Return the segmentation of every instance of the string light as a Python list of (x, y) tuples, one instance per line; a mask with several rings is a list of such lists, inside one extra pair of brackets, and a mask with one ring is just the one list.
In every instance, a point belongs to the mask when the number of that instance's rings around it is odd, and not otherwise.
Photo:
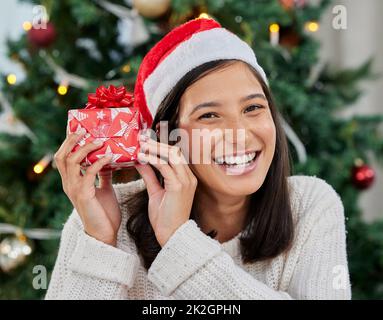
[(58, 86), (57, 90), (58, 94), (62, 95), (66, 95), (68, 91), (68, 87), (67, 83), (62, 83)]
[(11, 85), (17, 84), (16, 83), (17, 79), (15, 74), (8, 74), (7, 78), (7, 82)]
[(207, 19), (211, 17), (206, 13), (201, 13), (198, 18), (203, 18)]
[(274, 23), (269, 26), (270, 36), (270, 43), (274, 46), (278, 44), (279, 42), (279, 34), (280, 26), (276, 23)]
[(36, 174), (40, 174), (44, 171), (48, 164), (52, 161), (53, 157), (52, 153), (48, 153), (34, 166), (33, 170)]
[(38, 174), (42, 173), (44, 169), (42, 165), (38, 163), (38, 164), (35, 165), (33, 169), (36, 174)]
[(354, 165), (357, 166), (361, 166), (365, 163), (364, 162), (361, 158), (356, 158), (354, 161)]
[(306, 22), (305, 27), (306, 30), (310, 32), (317, 32), (319, 30), (319, 26), (318, 22), (312, 21), (308, 22)]
[(131, 70), (131, 68), (129, 64), (127, 64), (123, 66), (121, 70), (125, 73), (129, 73)]
[(280, 29), (279, 25), (276, 23), (274, 23), (270, 25), (269, 28), (270, 32), (273, 33), (278, 33)]
[(22, 26), (25, 31), (28, 31), (32, 29), (32, 23), (28, 21), (24, 21), (26, 22), (23, 22)]

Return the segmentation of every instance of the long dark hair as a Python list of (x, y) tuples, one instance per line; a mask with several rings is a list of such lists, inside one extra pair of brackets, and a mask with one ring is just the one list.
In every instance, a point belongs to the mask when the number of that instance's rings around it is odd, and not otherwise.
[[(242, 263), (249, 263), (264, 260), (275, 257), (289, 248), (293, 242), (294, 231), (287, 179), (290, 174), (290, 164), (291, 160), (286, 137), (280, 122), (280, 115), (274, 104), (269, 88), (255, 69), (251, 66), (246, 64), (256, 77), (259, 82), (268, 101), (276, 129), (276, 143), (274, 156), (267, 175), (261, 187), (251, 195), (249, 209), (245, 221), (246, 228), (240, 238)], [(148, 209), (148, 196), (146, 188), (132, 196), (124, 203), (129, 209), (130, 216), (127, 222), (127, 231), (135, 242), (138, 254), (143, 258), (145, 269), (149, 268), (161, 249), (149, 220)], [(188, 72), (175, 86), (162, 102), (158, 109), (152, 125), (154, 131), (159, 121), (168, 121), (168, 127), (169, 133), (178, 126), (179, 102), (187, 87), (199, 79), (211, 72), (229, 65), (239, 60), (223, 59), (205, 63)], [(152, 166), (162, 186), (164, 180), (158, 170)], [(208, 235), (214, 238), (218, 232), (211, 230)], [(192, 208), (190, 218), (195, 220), (195, 213)]]

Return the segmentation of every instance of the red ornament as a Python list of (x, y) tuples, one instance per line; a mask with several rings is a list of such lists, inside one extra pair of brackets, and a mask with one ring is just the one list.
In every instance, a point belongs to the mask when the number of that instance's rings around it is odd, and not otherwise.
[(36, 47), (40, 48), (44, 48), (48, 47), (55, 41), (56, 37), (56, 31), (54, 25), (50, 22), (46, 23), (46, 28), (42, 28), (38, 29), (33, 27), (29, 30), (27, 36), (30, 43)]
[(360, 164), (354, 166), (351, 173), (352, 181), (355, 187), (362, 190), (368, 188), (373, 184), (375, 176), (375, 171), (369, 166), (365, 164)]
[(295, 7), (301, 8), (305, 6), (306, 4), (306, 0), (280, 0), (281, 5), (285, 8), (283, 9), (289, 10)]

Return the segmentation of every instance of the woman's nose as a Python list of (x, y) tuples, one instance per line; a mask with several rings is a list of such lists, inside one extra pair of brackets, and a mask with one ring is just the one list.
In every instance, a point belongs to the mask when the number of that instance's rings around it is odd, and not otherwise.
[(250, 138), (250, 133), (251, 129), (246, 122), (245, 122), (241, 120), (234, 120), (226, 122), (225, 127), (224, 134), (225, 140), (226, 142), (230, 142), (236, 145), (241, 145), (246, 146), (247, 142)]

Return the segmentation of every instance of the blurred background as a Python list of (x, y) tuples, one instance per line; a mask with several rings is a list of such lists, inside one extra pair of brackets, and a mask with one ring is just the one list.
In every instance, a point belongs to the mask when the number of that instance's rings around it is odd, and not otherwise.
[[(64, 139), (68, 109), (83, 108), (87, 100), (87, 94), (100, 85), (125, 85), (129, 92), (133, 90), (136, 74), (143, 56), (160, 38), (175, 26), (194, 18), (211, 16), (252, 46), (268, 77), (273, 94), (283, 118), (293, 160), (293, 174), (315, 175), (324, 179), (334, 187), (343, 200), (346, 215), (349, 264), (354, 299), (383, 299), (383, 38), (380, 34), (383, 0), (312, 0), (90, 0), (32, 1), (2, 0), (0, 7), (0, 299), (40, 299), (44, 297), (58, 249), (60, 231), (72, 208), (61, 187), (61, 180), (51, 158)], [(115, 173), (114, 182), (126, 182), (140, 177), (122, 170)]]

